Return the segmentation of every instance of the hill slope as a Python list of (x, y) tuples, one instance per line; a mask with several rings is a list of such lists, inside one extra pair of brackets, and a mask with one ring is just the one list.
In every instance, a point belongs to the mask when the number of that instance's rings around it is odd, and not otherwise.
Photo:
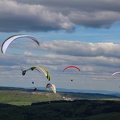
[(46, 120), (50, 119), (59, 120), (114, 120), (119, 120), (120, 116), (120, 98), (116, 96), (112, 95), (97, 94), (83, 93), (62, 92), (58, 92), (57, 95), (50, 91), (39, 91), (33, 92), (33, 90), (17, 88), (1, 88), (0, 93), (0, 120)]
[(68, 101), (62, 100), (64, 101), (57, 101), (45, 102), (33, 103), (32, 105), (26, 106), (14, 106), (12, 105), (0, 104), (0, 120), (46, 120), (50, 119), (59, 120), (120, 120), (120, 102), (118, 101), (114, 101), (96, 100), (80, 100)]
[(55, 94), (51, 91), (45, 91), (41, 90), (37, 91), (33, 91), (32, 89), (14, 88), (8, 87), (1, 87), (0, 94), (0, 103), (3, 103), (15, 105), (31, 105), (31, 103), (40, 102), (48, 101), (65, 100), (84, 100), (82, 99), (89, 100), (118, 100), (119, 102), (120, 98), (119, 97), (112, 95), (97, 94), (93, 93), (81, 93), (65, 92), (58, 92)]

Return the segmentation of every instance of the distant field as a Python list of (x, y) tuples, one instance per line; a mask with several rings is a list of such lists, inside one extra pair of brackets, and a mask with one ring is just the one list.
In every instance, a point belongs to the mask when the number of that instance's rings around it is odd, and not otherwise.
[(65, 100), (71, 100), (69, 101), (77, 99), (78, 100), (106, 100), (120, 101), (120, 98), (115, 96), (106, 95), (98, 94), (76, 93), (59, 92), (55, 94), (51, 91), (35, 91), (35, 92), (31, 90), (32, 91), (27, 90), (15, 89), (4, 89), (0, 90), (0, 103), (4, 103), (9, 104), (21, 106), (19, 105), (31, 105), (32, 103), (48, 101)]
[(20, 90), (0, 90), (0, 103), (5, 103), (15, 105), (31, 105), (31, 103), (38, 102), (48, 101), (55, 100), (59, 100), (63, 99), (61, 95), (52, 93), (53, 92), (39, 92), (41, 91), (37, 92), (28, 92)]
[(59, 120), (120, 120), (120, 98), (116, 96), (112, 95), (95, 94), (83, 93), (77, 93), (59, 92), (55, 94), (51, 91), (36, 91), (20, 89), (1, 89), (0, 92), (0, 120), (46, 120), (50, 119)]

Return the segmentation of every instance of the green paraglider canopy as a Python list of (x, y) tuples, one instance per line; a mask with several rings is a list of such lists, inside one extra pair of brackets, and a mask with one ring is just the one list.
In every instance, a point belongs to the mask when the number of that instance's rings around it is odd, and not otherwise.
[[(22, 71), (22, 75), (25, 75), (27, 71), (32, 70), (33, 71), (33, 70), (36, 70), (39, 71), (39, 72), (42, 71), (48, 80), (50, 81), (50, 75), (47, 69), (44, 67), (43, 66), (32, 66), (32, 67), (30, 67), (29, 69), (25, 70)], [(24, 71), (25, 71), (25, 72)], [(23, 73), (24, 73), (24, 74)]]

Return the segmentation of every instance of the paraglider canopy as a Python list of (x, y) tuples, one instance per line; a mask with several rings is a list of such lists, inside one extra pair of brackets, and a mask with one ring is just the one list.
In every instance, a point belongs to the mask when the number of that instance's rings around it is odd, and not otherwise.
[(2, 44), (1, 48), (1, 52), (5, 54), (8, 47), (13, 41), (19, 38), (21, 38), (25, 37), (29, 38), (35, 42), (39, 45), (40, 45), (40, 44), (37, 39), (29, 35), (21, 34), (17, 34), (19, 35), (15, 35), (11, 36), (5, 40)]
[[(67, 70), (68, 69), (74, 69), (78, 71), (80, 71), (80, 68), (76, 66), (72, 65), (68, 66), (63, 69), (63, 72)], [(71, 81), (72, 83), (74, 78), (72, 76)]]
[(56, 93), (56, 88), (54, 84), (48, 83), (46, 86), (46, 88), (51, 88), (54, 93)]
[(75, 69), (79, 71), (81, 71), (79, 70), (81, 69), (76, 66), (68, 66), (64, 68), (63, 72), (68, 69), (70, 68)]
[(50, 75), (48, 71), (45, 67), (41, 66), (34, 66), (29, 69), (33, 70), (37, 70), (40, 71), (41, 70), (49, 81), (50, 81)]
[(32, 71), (35, 70), (40, 71), (38, 72), (42, 71), (48, 80), (49, 82), (50, 80), (50, 75), (48, 71), (45, 67), (41, 66), (31, 66), (33, 67), (28, 68), (30, 69), (22, 70), (22, 75), (25, 75), (27, 71), (32, 70)]
[(111, 75), (113, 76), (117, 74), (120, 74), (120, 72), (115, 72)]

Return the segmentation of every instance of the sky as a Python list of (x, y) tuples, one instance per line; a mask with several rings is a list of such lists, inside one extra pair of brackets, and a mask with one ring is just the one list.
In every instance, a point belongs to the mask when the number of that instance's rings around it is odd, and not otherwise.
[[(31, 87), (45, 87), (48, 82), (55, 84), (56, 88), (60, 88), (86, 90), (107, 91), (120, 92), (120, 75), (111, 76), (115, 72), (120, 71), (120, 9), (120, 0), (51, 0), (47, 1), (43, 0), (0, 0), (0, 45), (9, 37), (13, 35), (20, 34), (26, 34), (30, 35), (34, 37), (40, 42), (40, 46), (31, 40), (27, 38), (20, 38), (11, 43), (7, 49), (6, 54), (0, 53), (0, 86), (7, 86), (28, 88)], [(47, 81), (47, 80), (43, 73), (39, 73), (36, 71), (28, 71), (26, 75), (22, 77), (21, 69), (27, 69), (32, 66), (44, 66), (49, 72), (51, 76), (51, 81)], [(74, 69), (70, 69), (63, 72), (63, 68), (70, 65), (74, 65), (80, 68), (80, 72)], [(34, 85), (30, 82), (34, 81), (36, 83)], [(73, 82), (70, 80), (73, 79)]]

